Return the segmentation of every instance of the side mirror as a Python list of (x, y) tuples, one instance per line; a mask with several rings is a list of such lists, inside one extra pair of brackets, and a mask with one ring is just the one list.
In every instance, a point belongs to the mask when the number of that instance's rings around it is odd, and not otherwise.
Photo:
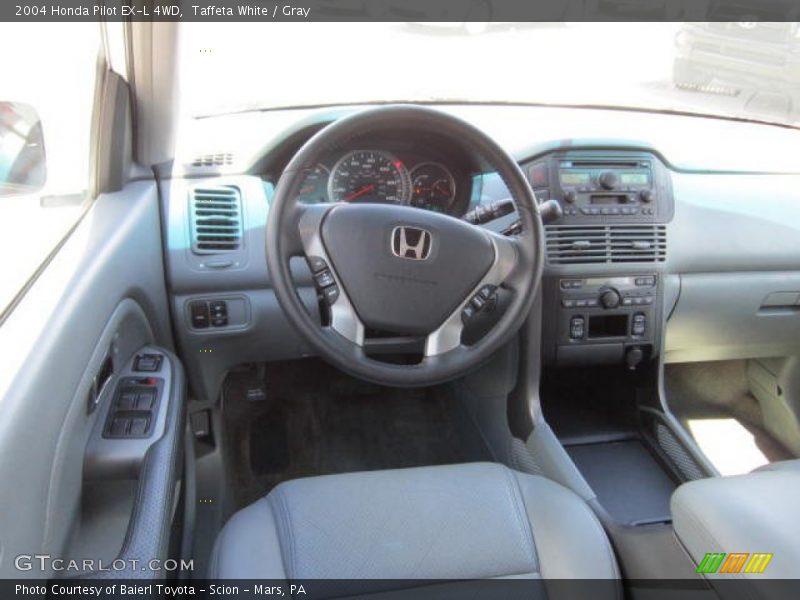
[(35, 193), (44, 186), (46, 179), (46, 159), (41, 120), (33, 107), (24, 103), (0, 101), (0, 197)]

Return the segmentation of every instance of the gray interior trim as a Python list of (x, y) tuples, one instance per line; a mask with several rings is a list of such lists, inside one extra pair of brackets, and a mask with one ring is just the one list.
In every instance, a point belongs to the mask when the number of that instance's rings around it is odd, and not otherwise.
[(540, 467), (543, 475), (561, 484), (575, 492), (586, 501), (592, 500), (596, 497), (595, 493), (589, 485), (549, 426), (545, 421), (540, 421), (534, 428), (531, 434), (525, 442), (527, 447), (535, 458), (536, 462)]
[(171, 379), (166, 406), (159, 418), (163, 420), (163, 433), (146, 451), (138, 479), (138, 488), (131, 518), (119, 558), (127, 561), (128, 567), (124, 570), (114, 570), (90, 573), (84, 576), (99, 579), (157, 579), (167, 576), (167, 570), (134, 569), (134, 560), (143, 565), (154, 559), (163, 560), (168, 558), (168, 549), (175, 505), (179, 488), (178, 483), (183, 474), (183, 450), (186, 404), (185, 377), (180, 363), (176, 356), (162, 349), (154, 349), (164, 354), (169, 364)]
[(95, 163), (95, 176), (94, 187), (98, 194), (119, 191), (125, 184), (131, 164), (132, 141), (131, 122), (131, 103), (128, 84), (117, 74), (107, 69), (103, 75), (102, 97), (96, 124), (95, 144), (93, 148)]
[[(86, 436), (80, 437), (93, 423), (86, 416), (87, 398), (97, 368), (110, 349), (103, 333), (121, 302), (135, 302), (144, 316), (133, 317), (119, 330), (120, 361), (125, 352), (151, 341), (163, 346), (171, 344), (163, 277), (157, 201), (153, 183), (141, 182), (129, 185), (123, 192), (99, 196), (79, 225), (0, 330), (0, 348), (15, 349), (7, 354), (0, 372), (0, 395), (3, 418), (0, 422), (0, 450), (5, 458), (0, 464), (0, 478), (14, 482), (14, 495), (0, 494), (0, 544), (5, 548), (0, 559), (0, 575), (20, 576), (13, 566), (13, 556), (23, 553), (50, 552), (57, 556), (65, 550), (70, 526), (76, 514)], [(37, 444), (31, 444), (31, 432), (36, 432)], [(47, 505), (49, 496), (58, 504)]]
[(797, 269), (797, 257), (800, 253), (800, 175), (691, 174), (673, 173), (672, 180), (675, 199), (675, 212), (673, 221), (668, 227), (669, 246), (667, 264), (670, 271), (683, 274), (690, 273), (766, 271), (791, 271)]
[(132, 21), (129, 27), (130, 79), (134, 94), (136, 122), (135, 158), (141, 165), (151, 166), (171, 159), (174, 151), (178, 121), (175, 117), (178, 107), (179, 23), (156, 21), (152, 22)]
[[(665, 342), (666, 362), (675, 362), (780, 356), (800, 354), (800, 271), (685, 273), (680, 274), (680, 297), (667, 325)], [(772, 297), (783, 292), (795, 292), (799, 294), (789, 294), (790, 299), (781, 304), (771, 302)], [(800, 245), (794, 258), (800, 255)], [(800, 239), (800, 230), (795, 235)]]
[[(125, 377), (141, 377), (152, 376), (163, 380), (162, 394), (164, 398), (157, 403), (151, 434), (146, 438), (132, 438), (120, 439), (104, 437), (104, 432), (107, 426), (108, 414), (112, 412), (117, 386), (112, 384), (100, 404), (93, 432), (87, 444), (83, 464), (83, 476), (85, 480), (128, 479), (137, 477), (147, 453), (154, 443), (166, 434), (168, 426), (173, 426), (168, 421), (169, 408), (167, 400), (172, 401), (173, 389), (183, 385), (173, 380), (183, 374), (175, 373), (173, 367), (174, 360), (165, 361), (158, 372), (150, 373), (139, 373), (134, 370), (134, 360), (132, 358), (118, 367), (116, 382)], [(164, 353), (156, 346), (143, 346), (137, 349), (137, 353)]]
[(797, 518), (797, 499), (800, 494), (800, 481), (796, 468), (759, 471), (744, 475), (697, 480), (680, 486), (672, 497), (672, 509), (676, 534), (696, 563), (700, 564), (706, 553), (771, 553), (772, 557), (763, 573), (748, 572), (745, 564), (738, 573), (727, 574), (723, 571), (705, 574), (709, 579), (734, 578), (739, 580), (772, 578), (779, 579), (792, 579), (797, 577), (797, 566), (800, 562), (800, 547), (797, 542), (800, 535), (800, 522)]

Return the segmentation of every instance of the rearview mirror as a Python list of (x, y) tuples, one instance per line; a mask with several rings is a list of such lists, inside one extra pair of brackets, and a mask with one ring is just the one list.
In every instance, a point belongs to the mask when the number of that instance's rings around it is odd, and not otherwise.
[(0, 196), (10, 196), (35, 193), (44, 186), (46, 179), (46, 160), (41, 121), (35, 109), (26, 103), (0, 101)]

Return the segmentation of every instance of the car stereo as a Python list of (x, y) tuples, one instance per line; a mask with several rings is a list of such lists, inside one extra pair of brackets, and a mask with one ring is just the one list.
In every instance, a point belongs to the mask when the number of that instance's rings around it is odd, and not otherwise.
[(667, 171), (662, 164), (654, 155), (644, 152), (638, 152), (621, 154), (583, 151), (573, 151), (550, 156), (528, 166), (528, 176), (536, 194), (541, 200), (554, 199), (560, 203), (563, 214), (560, 224), (593, 224), (623, 222), (662, 222), (672, 218), (671, 185)]

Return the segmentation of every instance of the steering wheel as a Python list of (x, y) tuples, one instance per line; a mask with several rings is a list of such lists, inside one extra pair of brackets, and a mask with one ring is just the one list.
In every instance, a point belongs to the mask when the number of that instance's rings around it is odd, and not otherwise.
[[(365, 110), (337, 120), (318, 132), (301, 147), (281, 175), (270, 207), (266, 236), (266, 255), (272, 286), (285, 315), (301, 335), (326, 361), (355, 376), (379, 384), (410, 387), (436, 384), (458, 377), (486, 360), (518, 331), (530, 311), (543, 271), (543, 225), (533, 192), (516, 162), (483, 132), (458, 118), (430, 108), (410, 105), (394, 105)], [(503, 179), (517, 208), (522, 231), (517, 237), (507, 237), (447, 215), (408, 206), (381, 204), (301, 204), (296, 200), (304, 175), (327, 153), (358, 136), (381, 129), (438, 134), (479, 154)], [(425, 339), (423, 357), (417, 364), (397, 364), (377, 360), (365, 353), (365, 333), (376, 330)], [(330, 310), (330, 324), (322, 325), (314, 319), (299, 298), (291, 275), (290, 258), (305, 256)], [(491, 302), (499, 287), (510, 290), (511, 299), (502, 316), (483, 337), (470, 346), (460, 340), (465, 321), (487, 301)]]

